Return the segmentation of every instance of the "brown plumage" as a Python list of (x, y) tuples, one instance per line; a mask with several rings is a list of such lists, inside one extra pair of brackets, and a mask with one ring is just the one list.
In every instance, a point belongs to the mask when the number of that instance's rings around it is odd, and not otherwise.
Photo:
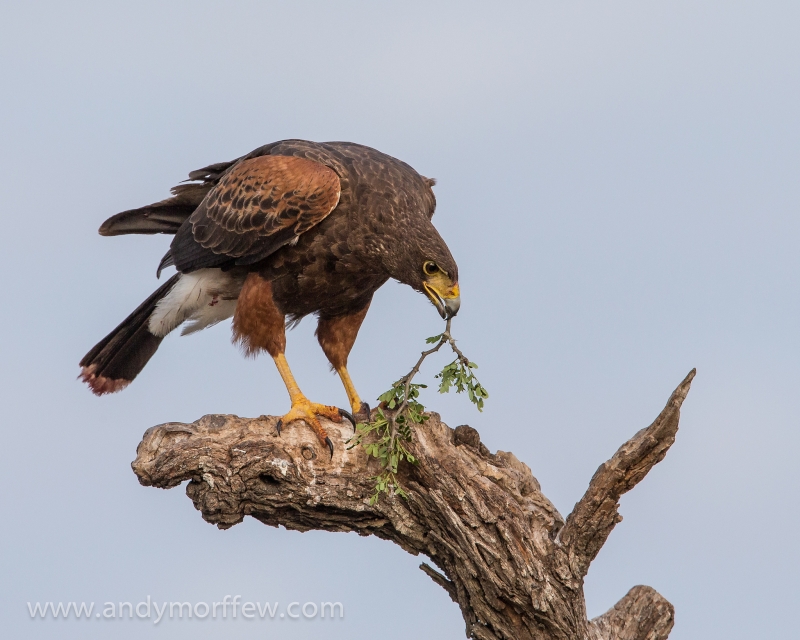
[(286, 342), (285, 333), (285, 316), (275, 304), (271, 282), (265, 279), (257, 272), (251, 272), (247, 277), (239, 295), (232, 325), (233, 341), (239, 344), (246, 356), (256, 356), (262, 349), (274, 357), (285, 351)]
[(201, 268), (254, 264), (273, 254), (280, 247), (293, 241), (320, 222), (332, 212), (338, 203), (341, 189), (337, 173), (320, 163), (292, 156), (260, 156), (237, 163), (220, 181), (177, 232), (167, 260), (184, 273)]
[(375, 291), (392, 277), (427, 295), (443, 317), (457, 313), (459, 300), (457, 267), (447, 247), (430, 221), (436, 205), (431, 181), (402, 162), (368, 147), (344, 142), (324, 143), (290, 140), (264, 146), (233, 162), (216, 164), (189, 174), (194, 183), (173, 188), (173, 197), (150, 206), (117, 214), (101, 225), (101, 234), (172, 233), (176, 235), (158, 269), (173, 265), (180, 271), (81, 361), (82, 377), (97, 394), (119, 390), (137, 375), (167, 333), (186, 321), (184, 333), (198, 330), (233, 315), (234, 338), (250, 356), (264, 350), (273, 357), (291, 396), (292, 409), (282, 423), (303, 419), (333, 448), (316, 415), (339, 419), (340, 411), (310, 403), (300, 392), (285, 360), (285, 325), (313, 313), (319, 317), (318, 339), (329, 361), (342, 378), (354, 413), (365, 411), (346, 370), (347, 358)]

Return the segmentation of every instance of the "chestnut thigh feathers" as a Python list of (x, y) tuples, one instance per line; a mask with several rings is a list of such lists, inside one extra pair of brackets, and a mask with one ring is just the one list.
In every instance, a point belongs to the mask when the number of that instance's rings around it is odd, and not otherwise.
[(233, 319), (232, 327), (234, 343), (239, 344), (246, 356), (255, 356), (262, 350), (266, 351), (273, 357), (284, 352), (286, 343), (284, 314), (275, 306), (271, 283), (256, 273), (250, 273), (246, 278), (239, 297)]

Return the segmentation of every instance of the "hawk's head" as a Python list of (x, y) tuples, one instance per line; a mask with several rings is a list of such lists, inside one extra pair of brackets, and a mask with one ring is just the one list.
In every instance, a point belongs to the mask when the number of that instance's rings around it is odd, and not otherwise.
[(451, 263), (449, 269), (439, 264), (444, 260), (425, 260), (422, 265), (423, 278), (422, 283), (423, 290), (436, 307), (443, 319), (447, 319), (456, 315), (460, 306), (460, 292), (457, 277), (457, 267), (451, 257)]
[(447, 246), (429, 220), (420, 220), (417, 227), (407, 228), (402, 238), (396, 238), (388, 263), (390, 275), (405, 284), (426, 295), (436, 307), (442, 318), (447, 319), (456, 315), (460, 305), (460, 294), (458, 282), (458, 267)]

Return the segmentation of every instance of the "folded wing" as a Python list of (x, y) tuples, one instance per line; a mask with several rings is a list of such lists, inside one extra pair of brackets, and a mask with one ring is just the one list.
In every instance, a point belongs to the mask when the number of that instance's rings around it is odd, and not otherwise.
[(161, 266), (173, 264), (183, 273), (203, 268), (228, 267), (253, 264), (264, 259), (284, 245), (295, 242), (299, 236), (319, 223), (334, 210), (338, 203), (341, 190), (339, 178), (333, 170), (321, 163), (293, 156), (262, 156), (238, 162), (209, 193), (178, 231)]

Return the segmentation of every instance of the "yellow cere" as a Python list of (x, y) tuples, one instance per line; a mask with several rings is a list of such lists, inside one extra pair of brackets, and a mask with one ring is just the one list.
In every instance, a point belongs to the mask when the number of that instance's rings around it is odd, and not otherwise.
[(426, 277), (426, 284), (443, 299), (450, 299), (459, 297), (460, 292), (458, 283), (453, 283), (449, 276), (443, 272), (441, 271)]

